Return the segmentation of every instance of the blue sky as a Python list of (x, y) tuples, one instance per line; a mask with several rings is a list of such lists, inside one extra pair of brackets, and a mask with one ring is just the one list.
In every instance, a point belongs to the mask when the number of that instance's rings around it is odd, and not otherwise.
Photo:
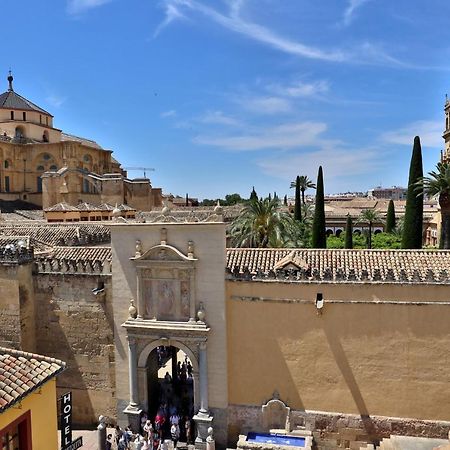
[(54, 114), (56, 128), (93, 139), (112, 151), (122, 165), (155, 167), (151, 175), (153, 185), (162, 187), (164, 192), (210, 198), (236, 192), (247, 197), (253, 185), (261, 196), (274, 191), (281, 195), (289, 192), (289, 182), (298, 174), (316, 178), (318, 165), (323, 164), (326, 193), (366, 190), (377, 185), (406, 185), (413, 138), (417, 133), (422, 139), (425, 171), (433, 168), (442, 147), (444, 93), (450, 92), (450, 43), (448, 27), (449, 0), (209, 0), (49, 0), (45, 2), (6, 0), (2, 4), (5, 19), (2, 24), (4, 88), (9, 67), (13, 70), (15, 90)]

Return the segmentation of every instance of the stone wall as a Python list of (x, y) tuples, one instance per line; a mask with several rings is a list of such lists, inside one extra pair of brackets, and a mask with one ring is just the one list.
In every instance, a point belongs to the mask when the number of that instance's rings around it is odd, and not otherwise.
[[(74, 413), (73, 420), (76, 425), (95, 425), (100, 414), (114, 419), (116, 414), (114, 363), (114, 329), (111, 299), (111, 276), (106, 275), (70, 274), (45, 274), (39, 273), (34, 276), (34, 284), (36, 304), (36, 324), (37, 352), (43, 354), (64, 360), (67, 364), (67, 368), (58, 378), (58, 394), (71, 390), (73, 394)], [(92, 290), (102, 287), (103, 282), (105, 292), (94, 295)]]

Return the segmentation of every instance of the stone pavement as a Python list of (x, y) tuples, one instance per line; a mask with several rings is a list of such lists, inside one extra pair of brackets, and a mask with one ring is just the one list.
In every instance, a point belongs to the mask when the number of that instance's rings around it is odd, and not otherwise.
[[(72, 441), (76, 440), (78, 437), (83, 436), (83, 445), (80, 450), (98, 450), (97, 439), (97, 430), (72, 430)], [(114, 429), (109, 427), (106, 433), (114, 435)], [(60, 431), (58, 431), (58, 442), (60, 446)], [(115, 448), (115, 446), (112, 447)]]

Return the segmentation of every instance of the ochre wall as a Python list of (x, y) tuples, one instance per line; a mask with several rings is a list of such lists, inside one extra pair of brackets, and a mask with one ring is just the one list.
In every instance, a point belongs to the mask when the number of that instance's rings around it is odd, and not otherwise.
[(52, 379), (39, 388), (40, 389), (29, 394), (20, 403), (21, 407), (19, 409), (17, 404), (0, 414), (0, 430), (5, 428), (16, 419), (28, 411), (31, 411), (32, 448), (38, 450), (42, 449), (49, 450), (58, 450), (57, 417), (56, 382)]
[[(111, 277), (94, 275), (35, 274), (34, 284), (36, 303), (36, 324), (37, 352), (66, 361), (67, 368), (58, 378), (58, 394), (62, 394), (69, 390), (73, 391), (73, 423), (79, 425), (95, 425), (100, 414), (114, 419), (116, 413), (114, 365), (113, 318), (111, 299)], [(93, 295), (92, 290), (98, 287), (99, 282), (104, 282), (106, 295), (103, 299)]]
[[(447, 302), (449, 287), (444, 285), (360, 284), (254, 282), (227, 281), (228, 390), (230, 404), (243, 405), (260, 405), (270, 399), (275, 389), (293, 409), (332, 411), (349, 413), (442, 420), (450, 420), (450, 373), (446, 368), (450, 366), (450, 324), (449, 305), (427, 305), (400, 304), (405, 301)], [(318, 315), (314, 303), (318, 292), (323, 294), (325, 301), (322, 315)], [(378, 301), (393, 301), (399, 304), (375, 303)], [(352, 301), (362, 301), (368, 303), (349, 303)]]

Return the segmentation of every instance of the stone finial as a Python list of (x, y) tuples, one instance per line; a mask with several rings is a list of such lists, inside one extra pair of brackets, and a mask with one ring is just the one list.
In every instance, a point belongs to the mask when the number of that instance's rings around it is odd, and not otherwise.
[(130, 306), (128, 310), (129, 312), (129, 318), (132, 319), (136, 319), (137, 315), (137, 310), (135, 306), (134, 305), (134, 299), (131, 299), (130, 302)]
[(166, 216), (170, 213), (170, 209), (166, 201), (163, 201), (163, 204), (162, 213), (165, 217)]
[(223, 208), (220, 204), (220, 200), (217, 200), (217, 204), (214, 208), (214, 213), (218, 215), (221, 215), (223, 212)]
[(194, 242), (191, 240), (189, 240), (188, 243), (188, 258), (194, 258)]
[(117, 202), (112, 212), (112, 216), (116, 219), (121, 215), (121, 211), (118, 207)]
[(163, 245), (167, 245), (167, 229), (165, 228), (161, 228), (160, 233), (160, 244)]
[(201, 302), (200, 301), (199, 306), (197, 313), (197, 317), (200, 322), (204, 322), (206, 315), (204, 307), (203, 302)]
[(138, 258), (142, 256), (142, 244), (140, 240), (138, 239), (136, 240), (135, 249), (135, 257)]

